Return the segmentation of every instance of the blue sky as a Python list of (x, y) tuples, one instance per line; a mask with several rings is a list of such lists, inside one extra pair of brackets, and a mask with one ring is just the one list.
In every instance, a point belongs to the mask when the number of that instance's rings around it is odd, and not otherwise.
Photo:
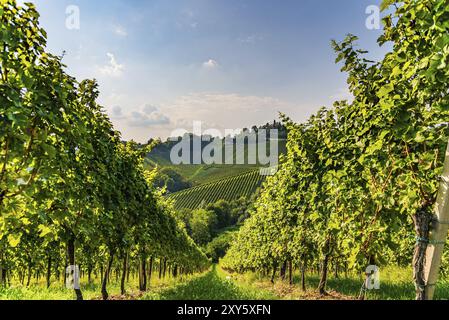
[[(70, 73), (79, 79), (96, 78), (100, 85), (100, 101), (125, 139), (144, 141), (157, 136), (165, 138), (176, 128), (191, 130), (193, 121), (203, 121), (204, 128), (231, 129), (266, 123), (277, 117), (277, 111), (283, 111), (297, 121), (303, 121), (322, 106), (330, 106), (335, 99), (348, 97), (345, 76), (334, 63), (335, 57), (330, 45), (331, 39), (341, 40), (348, 32), (360, 36), (360, 46), (369, 50), (373, 58), (380, 58), (385, 51), (377, 46), (376, 40), (381, 30), (368, 30), (365, 26), (367, 5), (379, 4), (380, 0), (200, 0), (60, 0), (56, 1), (34, 0), (41, 14), (41, 24), (48, 32), (48, 49), (57, 55), (66, 50), (65, 62)], [(66, 29), (66, 7), (74, 4), (80, 9), (80, 28), (75, 30)]]

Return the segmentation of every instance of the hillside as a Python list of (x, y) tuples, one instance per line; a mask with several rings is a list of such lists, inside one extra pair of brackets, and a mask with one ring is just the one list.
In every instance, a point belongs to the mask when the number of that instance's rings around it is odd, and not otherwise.
[(229, 201), (236, 200), (242, 197), (247, 198), (251, 196), (263, 182), (266, 176), (261, 176), (259, 170), (252, 170), (252, 171), (223, 179), (195, 187), (169, 195), (168, 198), (175, 200), (175, 207), (178, 209), (195, 209), (202, 205), (214, 203), (220, 200), (224, 200)]
[[(164, 142), (156, 147), (148, 156), (144, 163), (149, 168), (158, 166), (158, 167), (172, 170), (179, 174), (182, 178), (193, 186), (198, 186), (209, 183), (215, 182), (219, 180), (254, 171), (262, 166), (259, 164), (235, 164), (231, 165), (223, 164), (215, 164), (211, 165), (203, 164), (189, 164), (173, 165), (170, 159), (170, 153), (173, 143), (169, 142)], [(279, 154), (285, 154), (286, 150), (286, 140), (278, 140), (278, 144)], [(168, 190), (173, 192), (176, 190)]]

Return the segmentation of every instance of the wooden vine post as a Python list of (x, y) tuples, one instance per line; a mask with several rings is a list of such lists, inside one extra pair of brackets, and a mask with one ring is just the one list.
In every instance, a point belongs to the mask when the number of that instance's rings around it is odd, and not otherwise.
[(438, 279), (441, 262), (444, 249), (448, 234), (449, 224), (449, 143), (448, 145), (445, 158), (443, 173), (442, 172), (440, 187), (435, 208), (435, 219), (432, 225), (429, 242), (426, 253), (425, 273), (426, 285), (426, 300), (433, 300), (435, 289)]

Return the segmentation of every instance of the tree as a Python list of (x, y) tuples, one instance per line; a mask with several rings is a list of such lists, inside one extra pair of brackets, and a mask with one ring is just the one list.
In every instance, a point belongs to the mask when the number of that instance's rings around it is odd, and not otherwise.
[(206, 245), (212, 238), (213, 227), (216, 223), (216, 216), (214, 212), (202, 209), (199, 209), (192, 212), (192, 217), (190, 221), (191, 235), (193, 240), (199, 245)]

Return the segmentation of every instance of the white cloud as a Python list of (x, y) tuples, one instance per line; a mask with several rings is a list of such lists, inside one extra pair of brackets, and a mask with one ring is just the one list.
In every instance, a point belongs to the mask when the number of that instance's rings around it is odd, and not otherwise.
[[(217, 129), (224, 134), (226, 129), (239, 129), (256, 125), (261, 125), (279, 118), (278, 112), (282, 111), (289, 115), (293, 115), (301, 108), (288, 102), (272, 97), (266, 96), (244, 95), (235, 93), (198, 92), (181, 96), (171, 101), (156, 106), (149, 104), (127, 111), (123, 108), (109, 108), (109, 114), (116, 127), (122, 131), (124, 139), (132, 139), (142, 142), (148, 141), (149, 137), (155, 138), (159, 137), (164, 139), (172, 135), (176, 129), (184, 129), (191, 132), (193, 128), (193, 121), (201, 121), (203, 131), (209, 129)], [(109, 105), (118, 106), (127, 104), (126, 100), (121, 102), (111, 101)]]
[(158, 108), (150, 105), (144, 105), (140, 111), (133, 111), (124, 115), (122, 108), (118, 106), (113, 107), (110, 113), (112, 120), (119, 120), (124, 122), (128, 127), (141, 128), (146, 128), (154, 126), (166, 125), (170, 123), (170, 118), (164, 114), (160, 112)]
[(159, 125), (165, 125), (170, 123), (170, 119), (165, 115), (160, 112), (154, 112), (148, 115), (141, 112), (132, 112), (131, 114), (131, 118), (128, 123), (129, 126), (134, 127), (147, 127)]
[(123, 64), (119, 64), (116, 60), (115, 56), (111, 53), (106, 53), (109, 58), (109, 64), (99, 68), (99, 72), (104, 75), (114, 77), (120, 77), (123, 73), (125, 67)]
[(116, 25), (115, 27), (114, 25), (114, 33), (118, 36), (122, 37), (126, 37), (128, 36), (128, 32), (127, 31), (124, 27), (120, 25)]
[(150, 114), (156, 111), (158, 111), (158, 108), (152, 105), (146, 104), (148, 105), (146, 105), (142, 107), (142, 111), (146, 114)]
[(171, 115), (172, 124), (176, 125), (176, 128), (191, 129), (194, 121), (201, 121), (205, 128), (213, 128), (221, 130), (228, 129), (238, 129), (254, 125), (260, 125), (278, 118), (278, 112), (281, 111), (289, 113), (295, 108), (288, 103), (272, 97), (248, 96), (231, 93), (227, 94), (219, 93), (193, 93), (178, 98), (173, 103), (160, 107), (165, 113)]
[(124, 115), (121, 107), (119, 106), (115, 106), (112, 108), (111, 115), (111, 119), (116, 120), (120, 120), (125, 118), (125, 115)]
[(254, 35), (250, 35), (243, 37), (239, 38), (238, 41), (244, 44), (253, 44), (264, 39), (264, 37), (260, 35), (252, 34)]
[(207, 69), (214, 69), (218, 67), (219, 67), (219, 63), (216, 60), (210, 59), (209, 60), (203, 63), (203, 67)]

